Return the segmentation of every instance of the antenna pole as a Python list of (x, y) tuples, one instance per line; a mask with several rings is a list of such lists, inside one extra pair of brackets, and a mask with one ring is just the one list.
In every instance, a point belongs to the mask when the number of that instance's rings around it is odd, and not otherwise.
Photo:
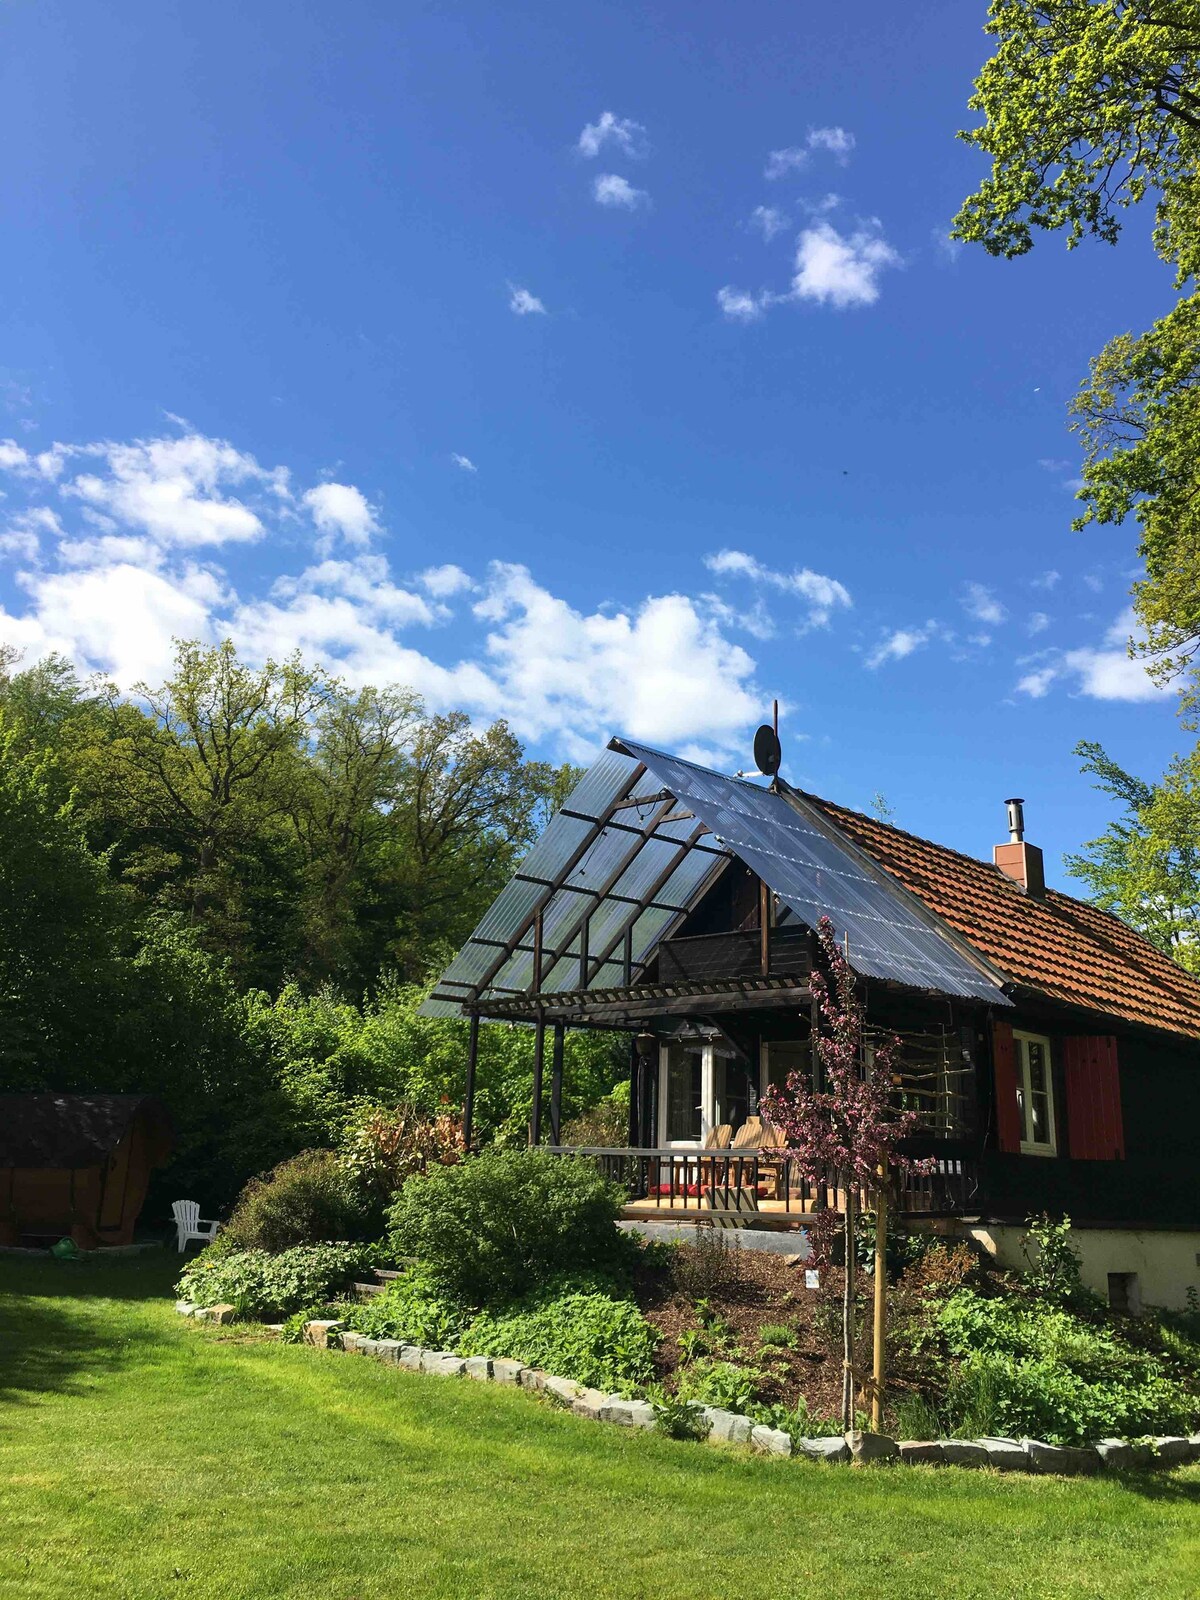
[(776, 737), (778, 737), (779, 715), (779, 704), (777, 698), (773, 700), (773, 727)]

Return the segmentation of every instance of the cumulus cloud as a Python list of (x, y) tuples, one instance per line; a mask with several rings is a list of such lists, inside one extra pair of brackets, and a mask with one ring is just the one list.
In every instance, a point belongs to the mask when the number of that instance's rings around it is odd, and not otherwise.
[(751, 214), (750, 226), (759, 232), (768, 243), (789, 226), (788, 216), (779, 208), (774, 206), (758, 205)]
[(477, 472), (477, 466), (470, 458), (463, 454), (456, 452), (452, 452), (450, 457), (451, 461), (463, 471), (473, 474)]
[(770, 568), (746, 552), (734, 549), (726, 548), (705, 557), (705, 564), (712, 573), (719, 577), (746, 579), (757, 585), (801, 598), (806, 604), (805, 626), (810, 627), (827, 627), (835, 610), (853, 606), (849, 590), (839, 581), (805, 567), (786, 572)]
[(808, 151), (802, 147), (794, 146), (772, 150), (768, 154), (764, 168), (764, 177), (772, 182), (800, 169), (808, 162)]
[(527, 288), (509, 284), (510, 293), (509, 306), (511, 311), (515, 314), (521, 316), (533, 314), (546, 314), (546, 308), (541, 299), (531, 293)]
[[(0, 614), (0, 637), (36, 658), (54, 649), (72, 658), (83, 672), (102, 671), (127, 689), (139, 680), (160, 681), (170, 669), (174, 637), (213, 641), (229, 636), (249, 661), (300, 652), (354, 683), (403, 683), (423, 695), (434, 710), (461, 708), (480, 720), (504, 715), (520, 736), (574, 759), (586, 759), (610, 732), (733, 756), (764, 703), (751, 655), (731, 637), (735, 614), (703, 595), (655, 594), (583, 611), (544, 587), (523, 567), (497, 563), (478, 577), (449, 562), (402, 581), (384, 555), (365, 547), (378, 525), (377, 514), (358, 488), (342, 483), (294, 489), (285, 469), (265, 469), (224, 442), (193, 435), (182, 453), (176, 439), (59, 448), (71, 470), (61, 481), (29, 467), (29, 458), (8, 456), (4, 526), (39, 542), (38, 559), (18, 574)], [(261, 562), (247, 562), (242, 525), (227, 514), (238, 507), (257, 521), (254, 537), (269, 539), (273, 554), (300, 551), (290, 570), (264, 577)], [(814, 614), (831, 603), (819, 575), (802, 572), (787, 578)], [(79, 460), (98, 482), (79, 487)]]
[(579, 137), (577, 148), (580, 154), (589, 159), (595, 158), (610, 145), (628, 157), (638, 158), (645, 155), (647, 151), (645, 127), (632, 119), (622, 118), (607, 110), (602, 112), (595, 123), (586, 124)]
[(1017, 681), (1016, 690), (1033, 698), (1043, 698), (1056, 683), (1066, 683), (1073, 693), (1100, 700), (1134, 703), (1161, 699), (1173, 691), (1157, 684), (1149, 677), (1144, 660), (1129, 655), (1129, 640), (1141, 637), (1138, 623), (1132, 608), (1126, 608), (1106, 631), (1100, 646), (1088, 646), (1057, 652), (1043, 659)]
[(593, 196), (596, 202), (604, 207), (632, 210), (649, 203), (649, 194), (644, 190), (635, 188), (621, 175), (606, 173), (597, 176), (593, 185)]
[(328, 549), (340, 537), (351, 545), (365, 546), (380, 529), (375, 514), (362, 492), (353, 486), (327, 481), (302, 494), (301, 502), (309, 511), (315, 525), (323, 536), (323, 546)]
[(961, 598), (962, 607), (967, 614), (976, 620), (991, 625), (998, 625), (1006, 620), (1007, 612), (992, 590), (978, 582), (973, 581), (965, 584)]
[(791, 293), (794, 298), (833, 306), (838, 309), (872, 304), (879, 298), (879, 276), (887, 268), (899, 265), (900, 257), (887, 243), (873, 224), (843, 235), (828, 221), (821, 221), (802, 231), (797, 242), (796, 267)]
[(1031, 637), (1043, 632), (1050, 626), (1051, 619), (1047, 613), (1035, 610), (1026, 620), (1026, 628)]
[(817, 151), (834, 155), (843, 165), (847, 162), (856, 142), (853, 134), (840, 127), (810, 128), (804, 145), (783, 147), (769, 151), (764, 169), (764, 177), (773, 182), (801, 169), (808, 163), (810, 152)]
[(1061, 573), (1054, 569), (1049, 569), (1030, 581), (1030, 587), (1049, 591), (1053, 590), (1061, 579)]
[(770, 306), (773, 297), (766, 291), (753, 292), (737, 289), (727, 285), (719, 289), (716, 296), (717, 302), (724, 315), (731, 320), (745, 322), (758, 320)]

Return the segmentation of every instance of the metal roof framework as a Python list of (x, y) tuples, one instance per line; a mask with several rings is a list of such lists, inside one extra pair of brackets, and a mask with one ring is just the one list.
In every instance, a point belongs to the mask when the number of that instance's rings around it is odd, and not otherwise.
[(575, 788), (421, 1008), (429, 1016), (528, 1016), (554, 1008), (582, 1015), (593, 990), (598, 1008), (613, 1006), (614, 991), (636, 988), (661, 940), (673, 930), (735, 855), (776, 894), (781, 911), (811, 927), (828, 914), (856, 972), (904, 986), (1008, 1007), (1001, 976), (816, 809), (793, 792), (722, 775), (632, 742), (615, 739)]

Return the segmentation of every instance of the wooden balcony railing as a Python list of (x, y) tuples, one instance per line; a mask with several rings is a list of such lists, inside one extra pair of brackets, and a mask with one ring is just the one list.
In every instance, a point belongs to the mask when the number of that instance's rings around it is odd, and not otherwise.
[[(604, 1176), (621, 1187), (639, 1211), (700, 1215), (715, 1203), (720, 1208), (749, 1212), (758, 1209), (765, 1218), (794, 1219), (798, 1223), (820, 1209), (842, 1210), (844, 1192), (835, 1173), (827, 1173), (816, 1184), (803, 1176), (794, 1161), (778, 1150), (751, 1148), (737, 1151), (643, 1147), (548, 1146), (550, 1154), (593, 1161)], [(975, 1163), (955, 1157), (939, 1160), (937, 1171), (927, 1175), (898, 1174), (899, 1192), (893, 1200), (905, 1214), (915, 1217), (958, 1215), (968, 1209), (975, 1191)]]

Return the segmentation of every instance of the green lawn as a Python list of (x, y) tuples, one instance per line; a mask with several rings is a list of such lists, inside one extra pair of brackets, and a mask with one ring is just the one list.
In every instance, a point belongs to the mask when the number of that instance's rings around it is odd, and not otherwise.
[(362, 1359), (275, 1345), (176, 1318), (168, 1294), (175, 1261), (166, 1257), (101, 1264), (0, 1261), (0, 1595), (35, 1600), (64, 1597), (352, 1600), (416, 1600), (428, 1596), (606, 1596), (671, 1600), (789, 1596), (950, 1597), (1190, 1597), (1200, 1590), (1200, 1467), (1137, 1482), (1036, 1480), (951, 1469), (839, 1469), (763, 1459), (591, 1425), (510, 1390), (412, 1375)]

